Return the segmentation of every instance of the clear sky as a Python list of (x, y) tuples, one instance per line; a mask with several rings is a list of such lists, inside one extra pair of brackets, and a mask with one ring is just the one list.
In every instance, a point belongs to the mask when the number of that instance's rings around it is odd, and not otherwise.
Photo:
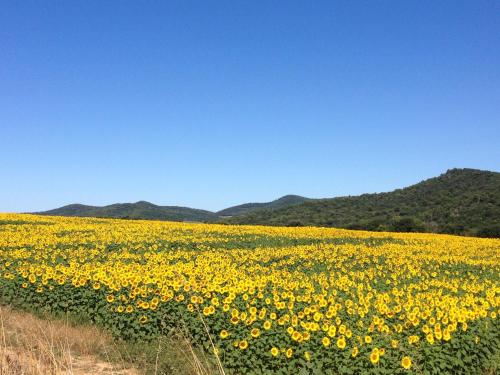
[(44, 210), (76, 202), (97, 205), (144, 200), (163, 205), (181, 205), (214, 210), (249, 201), (267, 201), (289, 193), (313, 197), (329, 197), (390, 190), (412, 184), (457, 166), (500, 171), (500, 1), (447, 1), (186, 1), (10, 1), (0, 2), (0, 211)]

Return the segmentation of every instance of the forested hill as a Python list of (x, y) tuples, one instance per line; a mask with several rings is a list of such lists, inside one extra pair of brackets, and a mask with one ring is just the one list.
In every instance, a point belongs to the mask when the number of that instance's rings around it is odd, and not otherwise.
[(306, 201), (300, 204), (278, 209), (268, 210), (263, 209), (226, 219), (227, 223), (297, 226), (321, 226), (382, 231), (422, 231), (494, 237), (500, 237), (500, 173), (470, 169), (452, 169), (439, 176), (402, 189), (398, 189), (391, 192)]
[(390, 192), (324, 199), (310, 199), (294, 195), (288, 195), (267, 203), (249, 203), (232, 207), (216, 212), (176, 206), (159, 206), (143, 201), (132, 203), (119, 203), (101, 207), (78, 204), (74, 204), (48, 211), (37, 213), (43, 215), (99, 217), (183, 221), (218, 222), (232, 224), (250, 224), (296, 226), (321, 226), (382, 231), (420, 231), (492, 237), (500, 237), (500, 173), (470, 169), (452, 169), (441, 175), (408, 187)]
[(213, 222), (217, 220), (218, 216), (212, 212), (208, 211), (184, 207), (172, 206), (160, 206), (144, 201), (140, 201), (135, 203), (118, 203), (100, 207), (77, 204), (73, 204), (51, 210), (37, 213), (42, 215), (61, 216), (101, 217), (113, 218), (136, 219), (163, 220)]
[(227, 208), (218, 212), (214, 212), (186, 207), (170, 206), (159, 206), (145, 201), (141, 201), (134, 203), (118, 203), (105, 206), (94, 206), (79, 204), (72, 204), (47, 211), (35, 213), (40, 215), (63, 216), (98, 217), (112, 218), (162, 220), (180, 221), (215, 222), (221, 217), (226, 217), (245, 213), (265, 208), (270, 209), (286, 207), (301, 203), (309, 199), (295, 195), (287, 195), (273, 201), (264, 203), (249, 203)]
[(296, 195), (287, 195), (280, 198), (270, 202), (262, 203), (248, 203), (240, 205), (227, 208), (216, 213), (221, 216), (232, 216), (244, 214), (253, 211), (263, 209), (275, 209), (287, 207), (299, 204), (311, 199)]

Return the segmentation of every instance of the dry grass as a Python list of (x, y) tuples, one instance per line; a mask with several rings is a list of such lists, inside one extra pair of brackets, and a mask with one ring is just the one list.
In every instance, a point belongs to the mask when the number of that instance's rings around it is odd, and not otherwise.
[(111, 338), (97, 328), (89, 326), (72, 326), (67, 322), (59, 320), (47, 320), (38, 318), (31, 314), (14, 310), (8, 307), (0, 306), (0, 375), (11, 375), (24, 374), (29, 375), (62, 374), (73, 374), (77, 375), (90, 374), (105, 374), (134, 375), (140, 372), (127, 367), (125, 362), (115, 363), (101, 359), (112, 353), (114, 358), (117, 358), (116, 349)]
[(98, 374), (133, 375), (148, 374), (225, 375), (220, 361), (193, 347), (187, 338), (177, 333), (166, 337), (160, 337), (157, 341), (150, 343), (132, 343), (116, 342), (110, 336), (95, 326), (87, 325), (75, 325), (66, 320), (47, 318), (43, 319), (29, 313), (0, 305), (0, 375), (38, 375), (55, 374), (93, 375)]

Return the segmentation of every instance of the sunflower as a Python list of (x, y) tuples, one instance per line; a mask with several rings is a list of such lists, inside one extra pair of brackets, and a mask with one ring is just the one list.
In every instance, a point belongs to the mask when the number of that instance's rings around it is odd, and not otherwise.
[(336, 335), (336, 326), (333, 325), (329, 327), (328, 332), (328, 336), (333, 337)]
[(326, 347), (330, 346), (331, 342), (330, 338), (328, 337), (323, 337), (322, 342), (323, 346)]
[(370, 355), (370, 360), (373, 364), (377, 364), (379, 362), (380, 356), (379, 352), (377, 348), (373, 349)]
[(451, 335), (449, 331), (448, 330), (444, 330), (443, 335), (443, 340), (447, 341), (451, 340)]
[(295, 331), (292, 335), (292, 339), (295, 341), (298, 341), (302, 339), (302, 336), (299, 331)]
[(426, 339), (431, 345), (434, 344), (434, 337), (432, 333), (429, 333), (426, 337)]
[(340, 349), (344, 349), (346, 346), (346, 342), (344, 337), (343, 336), (341, 337), (337, 340), (337, 347)]
[(257, 328), (253, 328), (251, 331), (251, 336), (254, 338), (256, 338), (260, 336), (260, 330)]
[(406, 356), (402, 358), (401, 364), (404, 369), (409, 369), (411, 367), (412, 363), (411, 359), (407, 356)]
[(248, 342), (245, 340), (241, 340), (243, 341), (240, 341), (238, 345), (241, 350), (246, 350), (244, 349), (248, 348)]
[(354, 359), (359, 353), (359, 350), (357, 346), (355, 347), (354, 347), (352, 351), (351, 355)]

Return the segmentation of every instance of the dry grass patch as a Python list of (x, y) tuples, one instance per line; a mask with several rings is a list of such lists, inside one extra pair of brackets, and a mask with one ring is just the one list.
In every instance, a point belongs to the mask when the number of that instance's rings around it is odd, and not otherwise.
[(30, 313), (14, 309), (8, 306), (0, 305), (0, 375), (63, 375), (94, 375), (98, 374), (133, 375), (149, 374), (160, 375), (202, 375), (225, 374), (214, 358), (203, 351), (193, 347), (187, 338), (178, 333), (160, 337), (156, 341), (148, 342), (129, 343), (115, 340), (103, 330), (93, 325), (76, 324), (72, 321), (50, 317), (42, 318)]
[[(140, 374), (135, 370), (130, 368), (124, 360), (115, 360), (122, 357), (118, 349), (109, 335), (92, 326), (72, 326), (69, 322), (61, 320), (41, 319), (31, 314), (15, 310), (4, 306), (0, 306), (0, 374), (5, 375), (24, 374), (28, 375), (49, 374), (90, 374), (108, 374), (131, 375)], [(108, 359), (113, 357), (113, 361)]]

